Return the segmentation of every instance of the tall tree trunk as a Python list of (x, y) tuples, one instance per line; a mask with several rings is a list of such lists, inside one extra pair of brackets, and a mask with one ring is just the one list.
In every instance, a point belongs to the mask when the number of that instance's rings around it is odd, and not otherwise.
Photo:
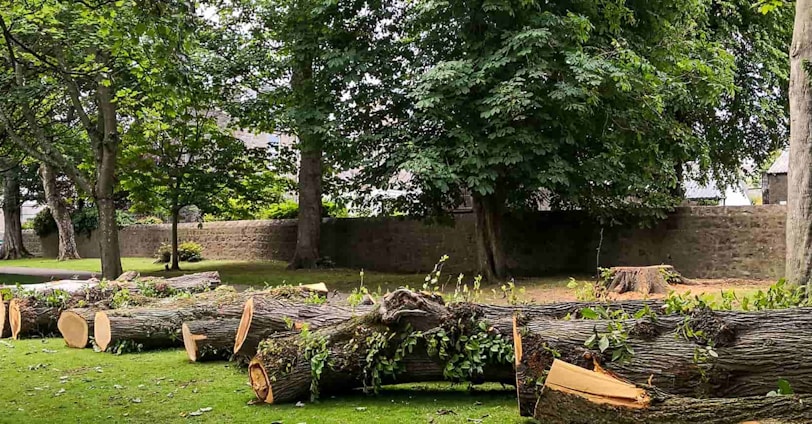
[(41, 163), (39, 170), (40, 177), (42, 181), (45, 196), (50, 212), (56, 223), (58, 231), (59, 246), (57, 259), (60, 261), (80, 258), (75, 238), (74, 230), (69, 211), (64, 200), (58, 191), (55, 170), (51, 165), (45, 163)]
[(810, 93), (810, 76), (804, 71), (805, 63), (812, 60), (812, 0), (797, 0), (796, 11), (790, 55), (791, 71), (789, 92), (790, 108), (790, 156), (788, 180), (788, 199), (786, 233), (787, 242), (786, 267), (786, 277), (793, 284), (812, 284), (812, 93)]
[[(322, 172), (322, 141), (320, 135), (312, 132), (307, 126), (311, 124), (306, 123), (298, 131), (300, 151), (300, 165), (298, 182), (299, 192), (299, 202), (296, 251), (289, 265), (289, 269), (312, 268), (316, 267), (319, 257), (320, 229), (321, 222)], [(303, 101), (313, 100), (312, 59), (305, 58), (297, 62), (294, 69), (291, 83), (296, 96)]]
[(111, 280), (115, 279), (122, 274), (122, 268), (114, 199), (116, 165), (120, 138), (118, 133), (117, 112), (116, 105), (113, 99), (113, 89), (107, 84), (103, 83), (100, 76), (97, 88), (97, 101), (100, 118), (99, 133), (95, 133), (97, 139), (92, 143), (96, 160), (96, 184), (94, 188), (94, 199), (97, 203), (99, 214), (99, 227), (101, 234), (100, 244), (102, 277)]
[(180, 209), (176, 206), (172, 208), (171, 218), (172, 222), (171, 231), (172, 244), (171, 267), (172, 270), (180, 270), (179, 264), (178, 231), (178, 227), (179, 215)]
[(0, 259), (15, 259), (30, 256), (23, 244), (21, 220), (21, 208), (22, 202), (20, 190), (19, 173), (19, 167), (9, 164), (3, 164), (4, 168), (3, 179), (3, 189), (2, 208), (4, 216), (4, 239), (2, 249), (0, 249)]
[(473, 194), (473, 204), (476, 226), (475, 230), (477, 241), (477, 251), (479, 271), (484, 278), (490, 281), (504, 280), (507, 276), (507, 266), (502, 241), (502, 235), (501, 231), (504, 206), (504, 199), (500, 194), (483, 195)]

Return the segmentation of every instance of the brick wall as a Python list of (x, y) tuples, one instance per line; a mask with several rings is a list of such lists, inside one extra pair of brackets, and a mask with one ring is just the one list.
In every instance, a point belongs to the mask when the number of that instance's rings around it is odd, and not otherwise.
[[(665, 220), (650, 228), (605, 228), (600, 257), (602, 266), (671, 263), (688, 277), (724, 278), (728, 277), (779, 278), (784, 272), (785, 237), (785, 206), (767, 205), (751, 207), (700, 207), (680, 208)], [(429, 224), (401, 217), (336, 219), (325, 221), (322, 227), (321, 255), (328, 257), (338, 266), (400, 272), (427, 272), (444, 253), (452, 257), (446, 269), (450, 272), (470, 272), (476, 268), (476, 248), (473, 217), (469, 214), (460, 214), (452, 225)], [(576, 212), (543, 212), (506, 218), (503, 232), (508, 263), (517, 275), (541, 275), (591, 272), (595, 266), (600, 227), (583, 214)], [(264, 259), (289, 260), (295, 247), (296, 225), (294, 220), (242, 221), (207, 223), (200, 228), (195, 224), (180, 224), (180, 241), (195, 241), (204, 246), (204, 257), (211, 259)], [(170, 225), (130, 226), (119, 233), (123, 256), (152, 256), (162, 242), (169, 242)], [(78, 245), (83, 258), (98, 256), (98, 241), (93, 237), (80, 236)], [(42, 240), (42, 253), (46, 256), (56, 256), (56, 237), (50, 236)]]

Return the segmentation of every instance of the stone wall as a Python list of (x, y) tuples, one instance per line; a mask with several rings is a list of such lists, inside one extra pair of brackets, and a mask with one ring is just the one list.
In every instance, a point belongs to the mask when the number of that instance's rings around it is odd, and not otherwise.
[[(749, 207), (682, 207), (652, 228), (624, 227), (604, 228), (600, 257), (601, 266), (669, 263), (689, 277), (698, 278), (777, 278), (783, 275), (785, 247), (785, 206), (768, 205)], [(459, 214), (452, 225), (429, 224), (401, 217), (329, 219), (323, 223), (321, 249), (323, 255), (342, 267), (399, 272), (428, 272), (443, 254), (451, 256), (446, 271), (469, 273), (476, 269), (476, 249), (473, 215)], [(516, 275), (542, 275), (593, 272), (596, 263), (601, 230), (595, 222), (579, 212), (542, 212), (506, 218), (503, 232), (508, 263)], [(197, 224), (180, 224), (180, 241), (196, 241), (204, 246), (204, 256), (209, 259), (274, 260), (290, 260), (295, 246), (296, 220), (242, 221)], [(153, 256), (160, 244), (169, 242), (170, 225), (133, 225), (120, 232), (122, 256)], [(78, 242), (82, 257), (98, 257), (98, 241), (93, 237), (80, 236)], [(56, 237), (50, 236), (42, 240), (42, 254), (55, 257)]]

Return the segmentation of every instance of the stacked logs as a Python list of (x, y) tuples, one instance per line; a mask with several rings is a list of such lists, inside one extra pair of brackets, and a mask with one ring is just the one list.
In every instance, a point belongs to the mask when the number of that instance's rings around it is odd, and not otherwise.
[[(23, 286), (23, 290), (11, 292), (14, 297), (6, 304), (6, 313), (1, 315), (3, 329), (8, 324), (11, 336), (15, 339), (28, 336), (53, 334), (59, 330), (60, 314), (67, 309), (81, 306), (96, 309), (110, 308), (113, 300), (118, 293), (126, 291), (129, 298), (138, 303), (152, 303), (158, 298), (180, 293), (197, 293), (206, 291), (221, 285), (218, 272), (205, 272), (167, 279), (154, 277), (132, 278), (132, 274), (123, 274), (124, 279), (107, 282), (101, 282), (94, 279), (86, 281), (67, 280), (28, 286)], [(66, 328), (73, 328), (75, 322), (70, 318), (61, 321)]]

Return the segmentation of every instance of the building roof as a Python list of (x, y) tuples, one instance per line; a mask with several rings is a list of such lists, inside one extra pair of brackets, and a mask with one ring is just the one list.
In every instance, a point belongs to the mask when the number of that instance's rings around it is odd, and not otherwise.
[(784, 174), (788, 173), (789, 159), (789, 150), (784, 150), (781, 154), (767, 171), (766, 174)]
[(685, 182), (685, 199), (721, 199), (725, 197), (723, 193), (718, 188), (715, 181), (711, 180), (706, 184), (702, 184), (692, 179), (687, 179)]

